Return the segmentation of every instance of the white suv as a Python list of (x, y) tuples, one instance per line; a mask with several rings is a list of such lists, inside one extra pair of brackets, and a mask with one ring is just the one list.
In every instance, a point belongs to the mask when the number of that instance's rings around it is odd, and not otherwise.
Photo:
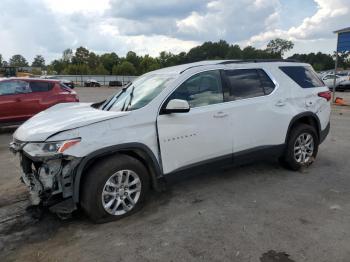
[(17, 129), (10, 147), (20, 158), (23, 182), (29, 187), (33, 205), (50, 205), (53, 212), (63, 215), (71, 212), (80, 206), (95, 221), (100, 222), (123, 217), (135, 212), (143, 205), (150, 188), (162, 191), (164, 178), (169, 174), (200, 166), (233, 164), (269, 155), (278, 158), (287, 167), (294, 170), (311, 163), (316, 156), (319, 145), (328, 134), (330, 125), (330, 92), (308, 64), (283, 61), (207, 61), (171, 67), (151, 72), (140, 77), (105, 101), (97, 104), (85, 103), (60, 104), (36, 115)]

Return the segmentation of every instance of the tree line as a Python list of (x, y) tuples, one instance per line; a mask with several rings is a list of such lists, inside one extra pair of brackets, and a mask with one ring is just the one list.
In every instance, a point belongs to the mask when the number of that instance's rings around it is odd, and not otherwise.
[[(31, 64), (31, 66), (40, 68), (50, 74), (85, 75), (89, 74), (102, 75), (139, 75), (154, 70), (165, 67), (204, 60), (225, 59), (281, 59), (285, 53), (294, 47), (293, 42), (278, 38), (270, 41), (264, 49), (260, 49), (249, 46), (242, 48), (238, 45), (232, 45), (223, 40), (216, 42), (205, 42), (201, 45), (194, 47), (187, 52), (183, 52), (176, 54), (164, 51), (160, 53), (158, 57), (152, 57), (148, 55), (141, 56), (132, 51), (128, 52), (125, 57), (118, 56), (115, 52), (100, 54), (100, 55), (84, 47), (80, 47), (75, 50), (69, 49), (64, 50), (60, 59), (56, 59), (46, 65), (43, 55), (37, 55)], [(329, 70), (334, 68), (334, 56), (319, 52), (318, 53), (302, 54), (295, 54), (288, 58), (303, 62), (310, 63), (316, 70), (320, 71)], [(0, 53), (0, 66), (8, 66), (24, 67), (29, 66), (28, 62), (22, 55), (18, 54), (11, 57), (8, 62), (3, 60)], [(350, 56), (348, 52), (340, 55), (340, 61), (339, 65), (345, 69), (350, 67)]]

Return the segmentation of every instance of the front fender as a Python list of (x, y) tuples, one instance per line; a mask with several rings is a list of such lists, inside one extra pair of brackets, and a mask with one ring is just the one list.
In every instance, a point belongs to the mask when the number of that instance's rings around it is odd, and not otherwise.
[(109, 146), (95, 151), (84, 157), (76, 169), (76, 172), (74, 178), (74, 182), (73, 199), (75, 203), (79, 203), (80, 195), (80, 185), (85, 171), (99, 158), (108, 155), (119, 153), (130, 154), (130, 153), (135, 154), (143, 160), (143, 163), (149, 171), (151, 177), (151, 181), (154, 188), (158, 191), (162, 190), (161, 186), (158, 182), (163, 176), (162, 168), (150, 148), (145, 145), (141, 143), (126, 143), (113, 146)]

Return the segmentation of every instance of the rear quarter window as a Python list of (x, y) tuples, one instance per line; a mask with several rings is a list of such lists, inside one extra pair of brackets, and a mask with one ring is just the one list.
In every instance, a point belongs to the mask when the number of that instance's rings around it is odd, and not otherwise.
[(324, 84), (322, 80), (320, 80), (320, 79), (314, 71), (311, 66), (304, 66), (306, 67), (300, 66), (282, 66), (284, 67), (279, 67), (282, 71), (301, 87), (304, 88), (311, 88), (324, 86)]

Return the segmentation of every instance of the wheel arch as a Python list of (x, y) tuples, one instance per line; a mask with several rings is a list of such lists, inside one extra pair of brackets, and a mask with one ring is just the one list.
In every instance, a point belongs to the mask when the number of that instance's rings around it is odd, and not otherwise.
[(297, 124), (302, 123), (307, 124), (313, 126), (316, 130), (318, 138), (319, 139), (320, 139), (321, 127), (320, 121), (318, 117), (315, 113), (311, 112), (303, 112), (293, 117), (288, 127), (287, 134), (286, 133), (285, 143), (287, 144), (289, 136), (291, 131)]
[(163, 173), (161, 168), (154, 154), (149, 147), (143, 144), (139, 143), (127, 143), (118, 145), (106, 147), (93, 152), (88, 155), (81, 161), (76, 170), (74, 178), (74, 184), (73, 199), (75, 203), (79, 203), (81, 190), (81, 185), (84, 178), (85, 171), (92, 165), (102, 157), (107, 156), (119, 154), (123, 154), (128, 155), (137, 159), (146, 167), (149, 173), (151, 181), (151, 186), (157, 191), (162, 191), (163, 189), (159, 182), (159, 180), (163, 177)]

